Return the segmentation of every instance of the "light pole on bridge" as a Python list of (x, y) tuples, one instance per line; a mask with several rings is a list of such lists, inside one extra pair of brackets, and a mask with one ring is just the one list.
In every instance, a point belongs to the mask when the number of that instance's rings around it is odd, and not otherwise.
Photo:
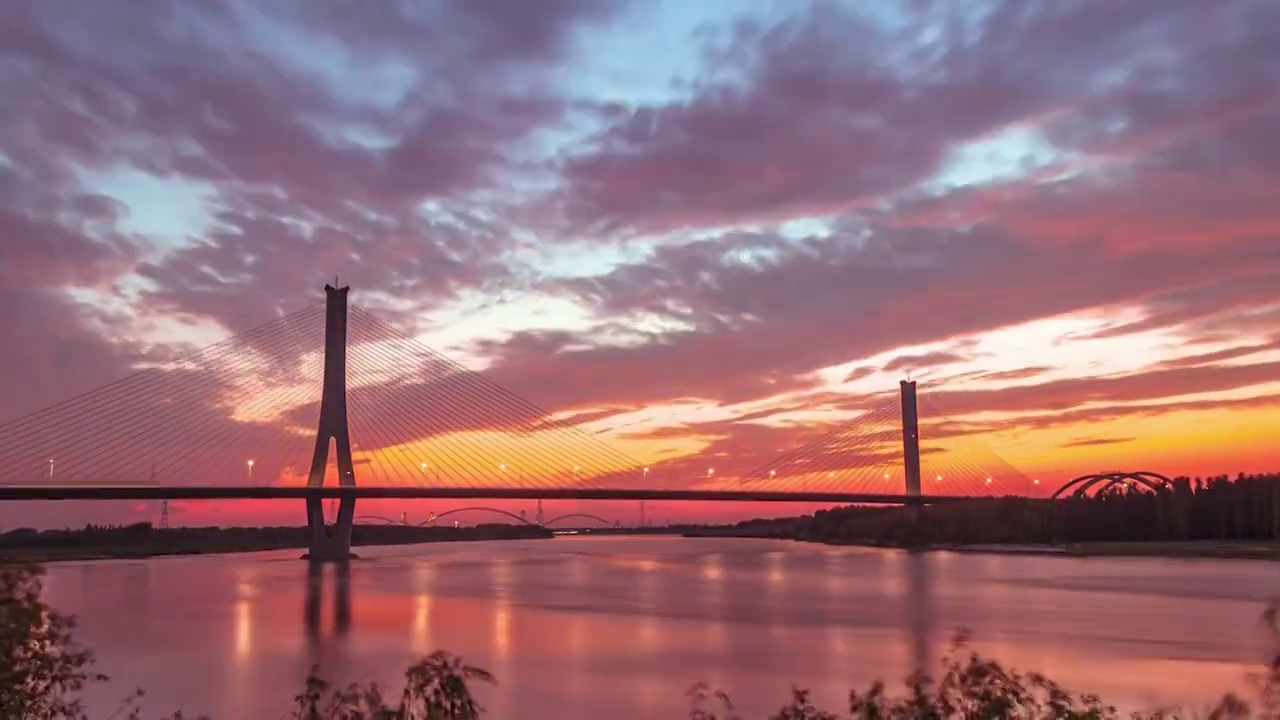
[(437, 484), (439, 484), (440, 479), (438, 466), (432, 465), (426, 462), (422, 462), (420, 467), (425, 478), (428, 469), (432, 469)]

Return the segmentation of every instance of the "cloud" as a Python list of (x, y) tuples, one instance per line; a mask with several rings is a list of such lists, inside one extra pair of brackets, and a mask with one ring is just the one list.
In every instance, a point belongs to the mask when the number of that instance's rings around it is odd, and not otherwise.
[(888, 361), (881, 369), (885, 372), (895, 372), (903, 370), (915, 370), (926, 369), (934, 366), (961, 363), (970, 361), (970, 358), (951, 352), (940, 351), (923, 354), (899, 356)]
[[(1001, 3), (986, 15), (974, 16), (971, 6), (913, 7), (905, 30), (890, 29), (836, 3), (821, 2), (775, 25), (741, 24), (716, 53), (722, 72), (697, 86), (691, 99), (634, 109), (605, 127), (586, 148), (565, 159), (560, 203), (569, 220), (610, 232), (631, 228), (650, 231), (824, 215), (871, 208), (879, 198), (906, 191), (943, 169), (957, 147), (1024, 123), (1044, 126), (1049, 142), (1066, 152), (1102, 153), (1148, 141), (1167, 142), (1237, 118), (1224, 110), (1265, 96), (1269, 88), (1255, 61), (1259, 54), (1274, 56), (1257, 30), (1277, 15), (1265, 2), (1165, 3), (1143, 0), (1117, 8), (1101, 2), (1076, 3), (1067, 8)], [(920, 44), (920, 26), (940, 27), (927, 46)], [(1133, 47), (1151, 48), (1152, 55), (1135, 57)], [(1225, 87), (1217, 78), (1234, 77)]]
[(1116, 438), (1082, 438), (1071, 441), (1062, 445), (1063, 448), (1070, 448), (1089, 447), (1120, 444), (1132, 442), (1136, 438), (1128, 437), (1118, 437)]
[(520, 165), (515, 155), (538, 131), (561, 120), (567, 105), (550, 83), (551, 71), (566, 58), (571, 33), (583, 23), (608, 20), (623, 4), (550, 0), (527, 3), (393, 4), (356, 13), (338, 3), (280, 3), (265, 7), (230, 0), (198, 7), (159, 7), (144, 3), (109, 7), (91, 2), (27, 8), (13, 16), (0, 77), (8, 102), (0, 154), (48, 193), (76, 192), (86, 171), (105, 172), (123, 166), (208, 187), (213, 228), (173, 252), (155, 253), (140, 272), (146, 283), (144, 309), (206, 316), (232, 329), (312, 297), (321, 278), (344, 273), (370, 293), (430, 304), (505, 274), (500, 256), (511, 247), (509, 233), (466, 196), (495, 187)]
[[(1087, 236), (1067, 246), (1013, 235), (996, 225), (964, 230), (899, 230), (872, 225), (869, 238), (852, 227), (830, 238), (793, 241), (770, 235), (726, 235), (716, 239), (662, 248), (642, 263), (622, 266), (603, 276), (560, 284), (602, 316), (618, 322), (635, 315), (664, 317), (692, 329), (668, 332), (657, 342), (624, 347), (594, 345), (589, 337), (517, 335), (507, 347), (493, 348), (493, 370), (511, 382), (537, 388), (552, 407), (587, 401), (592, 393), (616, 401), (651, 402), (693, 396), (726, 403), (804, 387), (810, 372), (906, 346), (938, 342), (1061, 314), (1142, 301), (1147, 297), (1212, 280), (1254, 275), (1266, 268), (1280, 270), (1280, 257), (1270, 245), (1239, 241), (1171, 253), (1154, 247), (1115, 254)], [(754, 264), (737, 263), (733, 252), (744, 244), (770, 248), (770, 260)], [(556, 378), (593, 378), (561, 390)]]
[(1272, 382), (1280, 377), (1280, 362), (1261, 362), (1247, 365), (1215, 366), (1211, 365), (1147, 370), (1119, 376), (1063, 379), (1032, 385), (1009, 386), (998, 390), (938, 391), (930, 395), (949, 415), (985, 411), (1023, 412), (1067, 410), (1090, 402), (1113, 403), (1152, 401), (1174, 396), (1226, 391)]

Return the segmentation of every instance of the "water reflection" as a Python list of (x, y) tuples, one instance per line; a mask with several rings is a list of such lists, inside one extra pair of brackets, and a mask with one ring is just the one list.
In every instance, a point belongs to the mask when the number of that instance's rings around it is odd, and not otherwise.
[(433, 599), (431, 594), (433, 575), (433, 566), (422, 562), (414, 567), (414, 599), (412, 648), (415, 655), (425, 655), (433, 650), (431, 631), (431, 619)]
[(235, 619), (236, 633), (236, 657), (242, 661), (248, 659), (252, 652), (252, 631), (251, 600), (246, 597), (242, 597), (236, 601), (236, 615)]
[(912, 654), (913, 670), (917, 672), (928, 672), (933, 670), (929, 651), (932, 634), (931, 619), (933, 611), (931, 607), (932, 589), (930, 582), (931, 576), (931, 565), (933, 554), (913, 553), (906, 556), (907, 596), (907, 620), (905, 624), (908, 629)]
[(334, 577), (334, 617), (335, 633), (337, 637), (344, 637), (350, 632), (352, 620), (351, 581), (351, 562), (331, 563), (308, 562), (305, 583), (304, 612), (304, 621), (307, 637), (314, 642), (322, 638), (321, 621), (325, 566), (330, 564)]
[(444, 648), (496, 673), (500, 683), (480, 696), (492, 717), (549, 718), (604, 717), (626, 720), (683, 715), (683, 690), (699, 679), (729, 690), (743, 717), (768, 716), (793, 682), (811, 687), (821, 705), (841, 707), (850, 688), (881, 678), (894, 682), (916, 668), (930, 669), (952, 629), (970, 627), (980, 648), (1024, 670), (1047, 670), (1069, 687), (1096, 691), (1123, 710), (1153, 701), (1200, 701), (1221, 690), (1244, 687), (1245, 665), (1256, 661), (1257, 615), (1265, 601), (1280, 592), (1280, 576), (1267, 564), (1132, 560), (1079, 560), (900, 553), (743, 540), (561, 538), (550, 541), (512, 541), (366, 549), (363, 560), (344, 565), (298, 563), (287, 553), (53, 565), (48, 590), (55, 607), (80, 617), (80, 639), (98, 652), (101, 670), (121, 680), (91, 699), (90, 712), (111, 711), (132, 687), (145, 686), (149, 715), (183, 711), (215, 717), (282, 717), (312, 662), (337, 686), (365, 678), (394, 683), (411, 659)]

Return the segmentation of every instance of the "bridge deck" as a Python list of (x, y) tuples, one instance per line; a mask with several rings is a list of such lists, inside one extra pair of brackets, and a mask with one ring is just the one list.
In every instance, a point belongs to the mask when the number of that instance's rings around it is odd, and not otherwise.
[(66, 500), (192, 500), (344, 498), (371, 499), (438, 499), (585, 500), (720, 501), (847, 504), (927, 504), (975, 499), (965, 496), (941, 496), (832, 492), (783, 492), (744, 490), (667, 490), (575, 488), (551, 489), (507, 488), (501, 487), (473, 488), (369, 486), (345, 487), (186, 486), (130, 485), (0, 485), (0, 501)]

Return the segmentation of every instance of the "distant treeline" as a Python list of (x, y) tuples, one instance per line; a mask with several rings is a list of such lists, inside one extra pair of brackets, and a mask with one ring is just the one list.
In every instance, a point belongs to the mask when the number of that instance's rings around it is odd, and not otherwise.
[(1280, 475), (1241, 475), (1233, 480), (1225, 476), (1203, 479), (1177, 478), (1172, 487), (1155, 491), (1123, 486), (1091, 497), (1053, 500), (1010, 497), (941, 504), (918, 508), (918, 521), (911, 521), (907, 508), (846, 507), (785, 520), (754, 520), (739, 524), (731, 534), (774, 537), (841, 544), (884, 544), (906, 546), (941, 544), (1045, 544), (1107, 542), (1214, 541), (1255, 541), (1280, 540)]
[[(149, 522), (129, 525), (88, 525), (80, 529), (46, 530), (19, 528), (0, 535), (0, 553), (10, 549), (98, 548), (162, 548), (176, 552), (205, 552), (305, 548), (309, 544), (307, 527), (187, 527), (156, 529)], [(550, 531), (532, 526), (491, 524), (471, 527), (430, 527), (357, 525), (353, 528), (352, 545), (384, 545), (471, 539), (502, 539), (551, 537)]]

